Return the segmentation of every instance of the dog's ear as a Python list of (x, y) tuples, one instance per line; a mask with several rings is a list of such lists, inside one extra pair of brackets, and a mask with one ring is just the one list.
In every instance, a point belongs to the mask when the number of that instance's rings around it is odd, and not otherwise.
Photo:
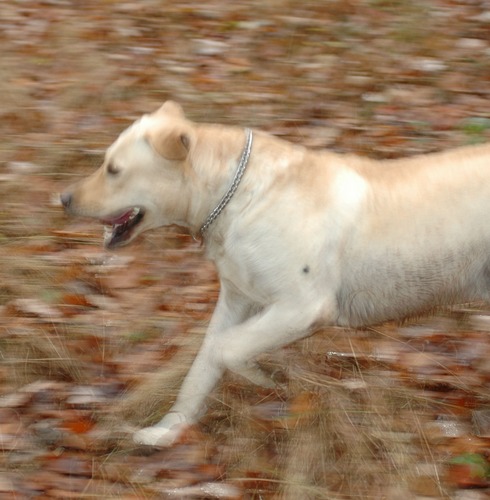
[(181, 106), (177, 103), (173, 101), (169, 100), (164, 103), (156, 112), (156, 114), (163, 114), (172, 115), (176, 117), (182, 118), (186, 118), (183, 110)]
[(172, 161), (180, 161), (185, 159), (189, 152), (191, 139), (190, 138), (190, 133), (183, 128), (179, 129), (174, 129), (170, 131), (166, 130), (156, 130), (151, 132), (147, 135), (147, 139), (152, 148), (160, 155), (165, 158)]

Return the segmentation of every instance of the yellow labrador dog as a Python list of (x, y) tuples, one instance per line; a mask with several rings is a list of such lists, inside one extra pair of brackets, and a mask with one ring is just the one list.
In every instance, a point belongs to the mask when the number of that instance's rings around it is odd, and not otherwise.
[(134, 437), (137, 442), (152, 445), (170, 445), (185, 424), (196, 422), (205, 409), (205, 399), (227, 368), (264, 387), (272, 383), (254, 361), (258, 355), (309, 335), (320, 325), (361, 326), (399, 318), (439, 305), (488, 298), (490, 286), (490, 145), (468, 147), (442, 153), (393, 161), (379, 161), (306, 149), (258, 131), (218, 125), (197, 124), (187, 120), (180, 106), (168, 101), (159, 110), (136, 121), (109, 147), (104, 163), (94, 174), (71, 187), (60, 197), (67, 213), (101, 219), (108, 227), (104, 245), (110, 249), (128, 243), (145, 230), (177, 223), (204, 240), (207, 257), (216, 263), (221, 287), (220, 298), (201, 348), (171, 410), (157, 425), (139, 430)]

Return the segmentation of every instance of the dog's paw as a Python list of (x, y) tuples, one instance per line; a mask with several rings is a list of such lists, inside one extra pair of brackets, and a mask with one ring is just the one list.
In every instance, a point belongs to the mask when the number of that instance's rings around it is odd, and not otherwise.
[(173, 445), (182, 432), (185, 424), (171, 426), (173, 428), (168, 428), (160, 426), (154, 426), (141, 429), (133, 434), (133, 441), (138, 444), (143, 445), (161, 447), (167, 447)]
[(153, 426), (147, 427), (139, 430), (133, 434), (133, 441), (137, 444), (160, 447), (167, 447), (172, 445), (181, 435), (188, 425), (184, 416), (177, 412), (171, 412), (164, 417), (159, 423)]

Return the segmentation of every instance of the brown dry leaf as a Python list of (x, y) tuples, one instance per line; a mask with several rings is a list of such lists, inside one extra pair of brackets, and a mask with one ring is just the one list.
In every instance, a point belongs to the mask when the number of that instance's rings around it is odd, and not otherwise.
[(410, 481), (409, 488), (411, 492), (421, 497), (440, 498), (443, 494), (443, 487), (440, 479), (440, 475), (435, 467), (428, 466), (425, 464), (419, 464), (417, 475)]
[(86, 433), (91, 430), (94, 426), (93, 420), (87, 417), (80, 416), (74, 419), (68, 420), (64, 420), (63, 425), (62, 423), (62, 428), (69, 430), (71, 432), (78, 434), (82, 434)]

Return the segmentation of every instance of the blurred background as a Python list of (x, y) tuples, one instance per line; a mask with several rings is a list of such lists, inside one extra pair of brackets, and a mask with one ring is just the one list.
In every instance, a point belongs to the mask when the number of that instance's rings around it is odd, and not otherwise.
[(427, 498), (477, 500), (488, 498), (490, 471), (490, 313), (487, 305), (454, 308), (406, 323), (359, 331), (328, 329), (262, 360), (289, 381), (285, 391), (261, 391), (229, 376), (214, 393), (206, 417), (172, 449), (149, 453), (134, 447), (129, 438), (132, 429), (159, 420), (174, 397), (176, 388), (197, 348), (218, 295), (214, 269), (204, 261), (201, 247), (174, 227), (148, 234), (129, 248), (111, 254), (101, 249), (102, 229), (96, 222), (66, 218), (59, 207), (58, 192), (99, 165), (106, 147), (136, 118), (159, 107), (167, 98), (178, 101), (192, 120), (257, 127), (306, 146), (387, 159), (490, 140), (490, 2), (486, 0), (355, 0), (133, 1), (21, 0), (1, 3), (0, 24), (0, 361), (0, 498), (248, 498), (409, 499)]

